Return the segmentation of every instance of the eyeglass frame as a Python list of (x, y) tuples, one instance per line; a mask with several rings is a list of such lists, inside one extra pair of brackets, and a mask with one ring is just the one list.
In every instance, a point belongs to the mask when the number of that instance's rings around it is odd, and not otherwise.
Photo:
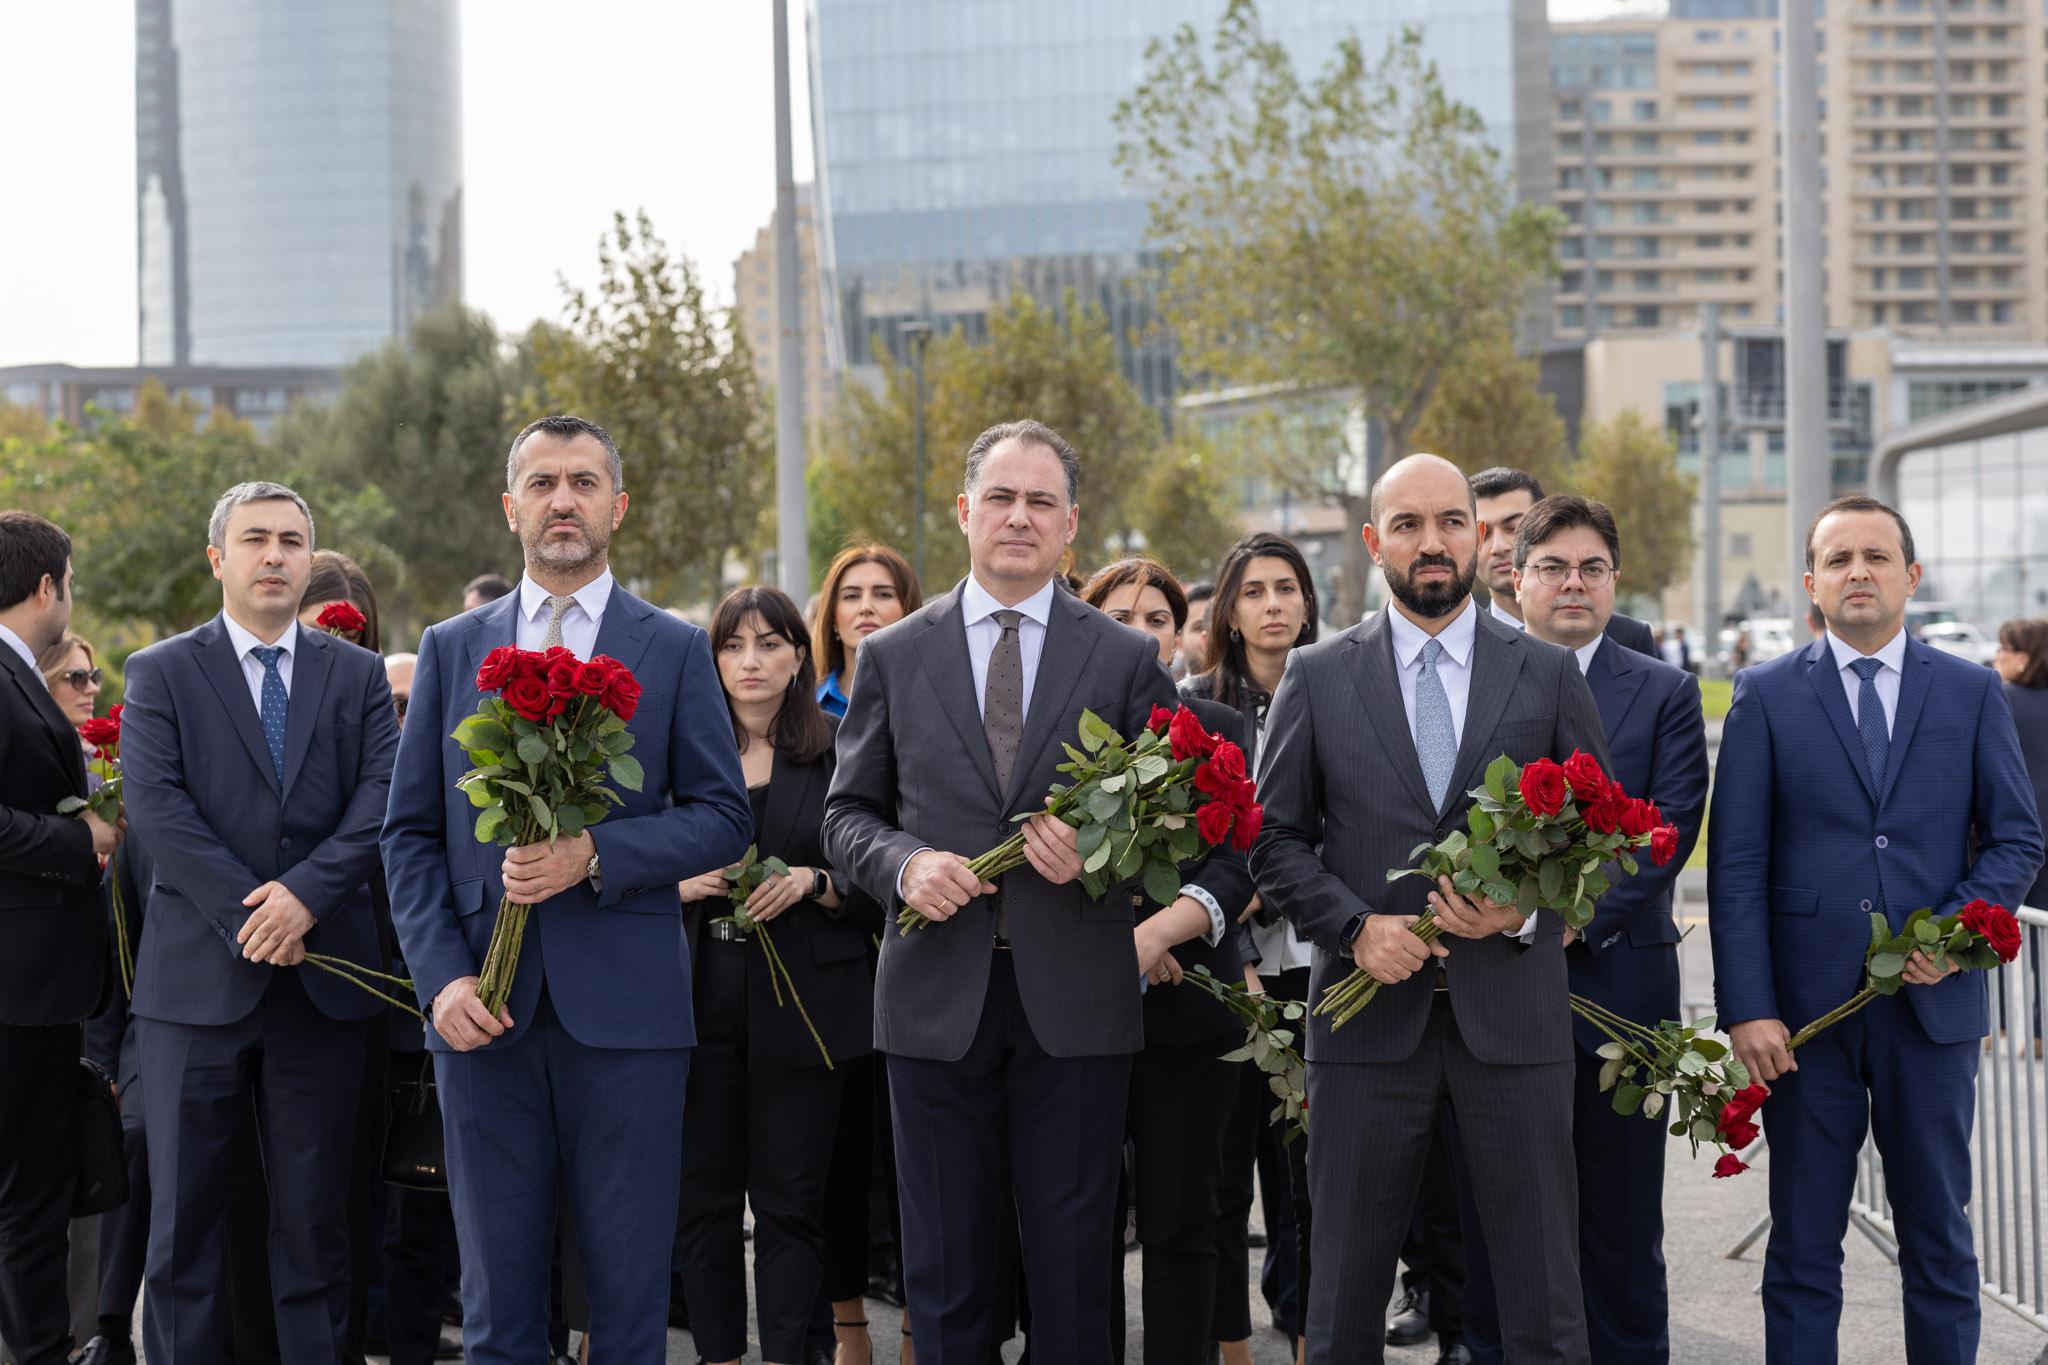
[[(1522, 572), (1532, 574), (1546, 587), (1560, 588), (1569, 582), (1575, 572), (1586, 589), (1596, 589), (1608, 584), (1619, 571), (1606, 559), (1595, 558), (1575, 563), (1568, 563), (1553, 559), (1540, 560), (1524, 566)], [(1595, 570), (1594, 574), (1589, 577), (1588, 570)]]
[(64, 670), (51, 675), (51, 682), (63, 681), (75, 689), (83, 692), (88, 686), (101, 687), (104, 683), (104, 670), (97, 666), (88, 670), (76, 669)]

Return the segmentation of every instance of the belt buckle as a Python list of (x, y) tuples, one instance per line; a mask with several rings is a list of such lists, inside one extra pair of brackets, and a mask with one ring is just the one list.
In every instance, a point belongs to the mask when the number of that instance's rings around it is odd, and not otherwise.
[(745, 936), (743, 930), (738, 925), (726, 920), (720, 919), (712, 922), (708, 927), (711, 938), (715, 941), (733, 943), (742, 942)]
[(1433, 988), (1435, 992), (1449, 992), (1447, 968), (1440, 964), (1436, 968), (1436, 974)]

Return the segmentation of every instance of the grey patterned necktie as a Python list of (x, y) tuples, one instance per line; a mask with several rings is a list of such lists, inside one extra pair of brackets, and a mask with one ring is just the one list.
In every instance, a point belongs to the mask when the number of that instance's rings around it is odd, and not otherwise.
[(550, 612), (542, 642), (543, 649), (564, 645), (562, 622), (566, 611), (577, 602), (573, 596), (550, 595), (545, 600)]
[(1421, 667), (1415, 690), (1415, 742), (1424, 779), (1435, 810), (1441, 810), (1453, 776), (1458, 744), (1450, 703), (1436, 666), (1444, 651), (1440, 640), (1432, 638), (1425, 642), (1421, 654)]
[(1889, 734), (1884, 708), (1875, 686), (1875, 678), (1884, 665), (1880, 660), (1866, 657), (1852, 661), (1850, 666), (1861, 679), (1858, 695), (1858, 726), (1866, 756), (1868, 769), (1873, 787), (1882, 793), (1888, 760)]
[(999, 610), (991, 613), (1002, 632), (988, 660), (983, 709), (984, 731), (993, 761), (999, 790), (1007, 795), (1021, 741), (1023, 718), (1023, 675), (1019, 626), (1024, 615), (1017, 610)]

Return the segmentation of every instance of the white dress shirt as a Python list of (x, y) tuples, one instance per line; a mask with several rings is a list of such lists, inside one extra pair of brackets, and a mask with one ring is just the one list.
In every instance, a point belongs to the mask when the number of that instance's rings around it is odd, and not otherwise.
[[(576, 603), (565, 610), (561, 620), (562, 644), (584, 661), (593, 658), (602, 618), (614, 586), (614, 575), (608, 569), (572, 594)], [(520, 596), (515, 640), (519, 649), (541, 651), (552, 609), (548, 605), (549, 592), (528, 576), (523, 576), (519, 586)]]
[[(1413, 734), (1416, 723), (1416, 690), (1421, 671), (1421, 656), (1425, 643), (1435, 637), (1443, 646), (1435, 668), (1447, 698), (1457, 742), (1462, 746), (1477, 629), (1477, 605), (1469, 601), (1447, 626), (1432, 637), (1394, 607), (1388, 609), (1393, 648), (1406, 718)], [(1534, 933), (1538, 917), (1531, 913), (1519, 928), (1503, 931), (1507, 935), (1525, 940)]]
[(1850, 665), (1867, 656), (1876, 659), (1883, 665), (1872, 681), (1884, 710), (1888, 735), (1894, 727), (1900, 696), (1903, 663), (1906, 652), (1906, 636), (1903, 628), (1873, 654), (1866, 656), (1843, 641), (1830, 630), (1826, 637), (1845, 691), (1852, 721), (1860, 723), (1859, 702), (1862, 680)]
[(1578, 662), (1582, 675), (1588, 673), (1592, 662), (1604, 640), (1604, 633), (1596, 635), (1591, 642), (1572, 650)]
[[(223, 621), (248, 686), (256, 715), (260, 718), (262, 714), (262, 692), (265, 674), (265, 667), (250, 651), (267, 644), (236, 621), (233, 615), (223, 612)], [(293, 663), (298, 646), (299, 625), (296, 620), (274, 644), (285, 651), (279, 658), (277, 667), (288, 698), (292, 687)]]
[(36, 657), (23, 640), (5, 625), (0, 625), (0, 641), (4, 643), (20, 656), (32, 671), (36, 671)]
[(1526, 622), (1523, 618), (1515, 616), (1504, 609), (1489, 597), (1487, 605), (1488, 612), (1497, 620), (1516, 629), (1526, 631)]
[[(1006, 607), (982, 587), (971, 573), (966, 579), (961, 596), (961, 609), (973, 676), (974, 692), (978, 710), (984, 708), (989, 661), (1003, 631), (992, 614)], [(1010, 609), (1020, 612), (1019, 637), (1022, 671), (1021, 721), (1028, 716), (1055, 590), (1054, 582), (1049, 579), (1038, 592)]]

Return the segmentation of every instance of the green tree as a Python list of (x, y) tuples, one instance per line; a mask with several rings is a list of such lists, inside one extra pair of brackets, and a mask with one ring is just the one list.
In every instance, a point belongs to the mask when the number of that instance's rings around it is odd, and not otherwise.
[(729, 557), (757, 555), (773, 538), (763, 522), (773, 465), (772, 427), (734, 311), (711, 305), (692, 260), (668, 250), (643, 210), (630, 220), (621, 212), (599, 245), (600, 279), (593, 292), (565, 286), (566, 327), (531, 331), (533, 371), (559, 404), (605, 426), (621, 449), (632, 507), (614, 545), (614, 561), (621, 574), (673, 602), (717, 597)]
[(1168, 566), (1184, 584), (1212, 576), (1226, 549), (1244, 533), (1239, 485), (1232, 475), (1231, 462), (1219, 452), (1177, 445), (1160, 452), (1138, 486), (1133, 513), (1134, 528), (1143, 536), (1144, 551)]
[[(1498, 152), (1486, 145), (1478, 113), (1449, 97), (1412, 28), (1371, 61), (1356, 38), (1345, 40), (1319, 74), (1301, 77), (1282, 45), (1264, 36), (1253, 0), (1231, 0), (1211, 43), (1189, 26), (1150, 46), (1142, 84), (1118, 109), (1119, 163), (1151, 196), (1151, 233), (1167, 257), (1161, 307), (1189, 370), (1227, 383), (1345, 390), (1359, 394), (1388, 454), (1402, 455), (1439, 385), (1475, 338), (1490, 334), (1550, 268), (1560, 219), (1551, 209), (1515, 205)], [(1352, 523), (1363, 523), (1376, 457), (1354, 478), (1300, 461), (1281, 462), (1265, 472), (1298, 495), (1338, 502)], [(1354, 620), (1362, 609), (1368, 560), (1354, 535), (1332, 614)]]
[(1590, 425), (1582, 433), (1580, 457), (1573, 466), (1568, 482), (1585, 496), (1606, 503), (1616, 518), (1622, 546), (1623, 588), (1632, 596), (1655, 598), (1688, 570), (1696, 541), (1691, 520), (1698, 480), (1678, 469), (1676, 448), (1662, 429), (1633, 409), (1625, 409), (1606, 422)]
[[(999, 422), (1033, 416), (1067, 437), (1081, 457), (1080, 524), (1073, 554), (1083, 571), (1130, 549), (1147, 482), (1162, 451), (1159, 419), (1120, 371), (1113, 334), (1099, 308), (1079, 305), (1070, 291), (1057, 309), (1019, 293), (988, 317), (987, 339), (975, 343), (956, 330), (934, 338), (927, 351), (926, 591), (950, 584), (966, 572), (967, 554), (954, 511), (965, 453), (978, 433)], [(879, 389), (848, 387), (835, 420), (824, 423), (812, 475), (812, 555), (820, 565), (848, 538), (877, 538), (910, 553), (914, 539), (914, 392), (911, 371), (885, 361)]]
[(1570, 452), (1563, 422), (1551, 397), (1541, 389), (1539, 361), (1517, 351), (1511, 330), (1503, 323), (1468, 346), (1462, 361), (1445, 374), (1413, 435), (1414, 448), (1449, 458), (1469, 475), (1490, 467), (1506, 466), (1529, 471), (1547, 488), (1565, 489)]

